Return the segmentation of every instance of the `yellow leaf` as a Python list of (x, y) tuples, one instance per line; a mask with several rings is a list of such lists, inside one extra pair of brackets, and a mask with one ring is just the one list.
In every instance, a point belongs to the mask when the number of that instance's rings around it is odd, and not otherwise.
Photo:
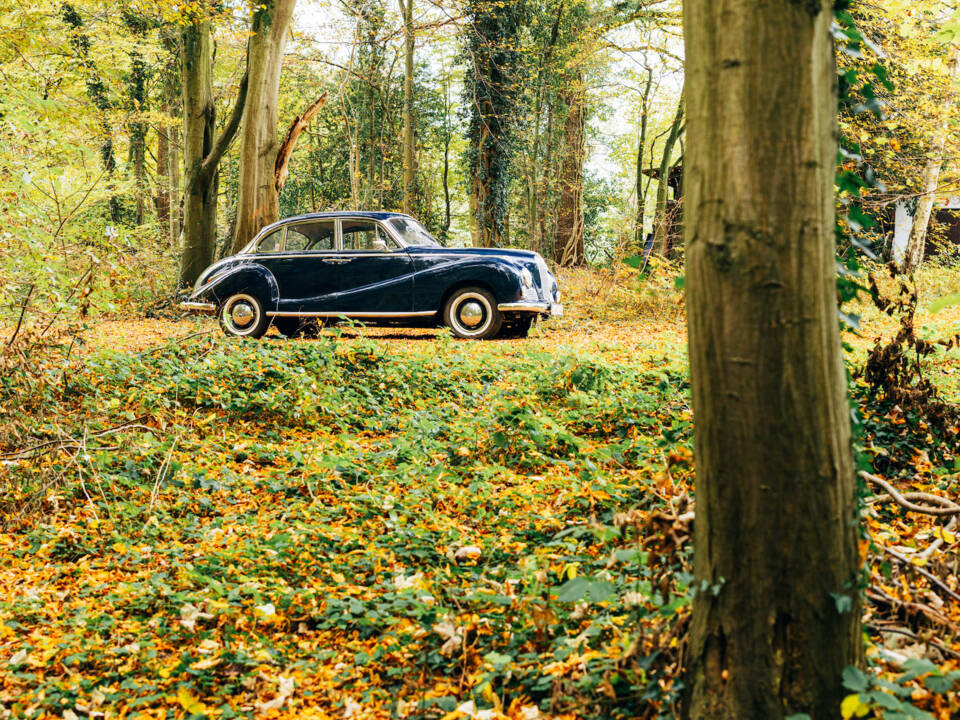
[(179, 703), (186, 711), (192, 714), (201, 713), (206, 713), (208, 709), (205, 705), (196, 698), (187, 687), (182, 686), (178, 689), (177, 698)]
[(841, 704), (841, 713), (843, 720), (848, 720), (854, 717), (865, 717), (870, 711), (870, 707), (862, 702), (858, 694), (851, 694), (844, 698)]

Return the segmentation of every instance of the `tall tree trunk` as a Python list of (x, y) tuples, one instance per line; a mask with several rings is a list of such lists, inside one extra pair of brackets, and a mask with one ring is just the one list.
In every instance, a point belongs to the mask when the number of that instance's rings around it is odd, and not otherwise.
[(685, 190), (686, 280), (696, 465), (695, 594), (687, 664), (685, 718), (776, 720), (803, 712), (815, 720), (834, 720), (840, 711), (842, 668), (862, 661), (858, 575), (856, 488), (850, 443), (850, 416), (838, 328), (835, 277), (833, 180), (837, 146), (834, 56), (829, 28), (833, 17), (833, 0), (685, 0), (684, 9), (689, 124)]
[(180, 141), (176, 121), (179, 109), (181, 91), (180, 78), (182, 72), (181, 51), (181, 35), (162, 26), (161, 31), (161, 41), (168, 54), (163, 74), (162, 94), (164, 115), (166, 121), (161, 127), (160, 132), (164, 137), (167, 148), (167, 156), (163, 171), (158, 166), (158, 173), (166, 173), (161, 181), (165, 187), (165, 192), (169, 211), (166, 216), (166, 223), (171, 245), (175, 245), (179, 240), (181, 224), (180, 171)]
[(170, 160), (169, 128), (161, 124), (157, 129), (156, 174), (160, 180), (154, 196), (154, 205), (159, 225), (163, 227), (169, 227), (170, 209), (170, 196), (167, 182), (168, 164)]
[(675, 116), (664, 146), (659, 169), (654, 226), (654, 248), (657, 253), (663, 256), (667, 256), (668, 252), (669, 219), (667, 215), (667, 205), (669, 189), (669, 179), (673, 150), (679, 138), (684, 117), (685, 91), (682, 91)]
[[(921, 266), (925, 252), (926, 238), (935, 200), (935, 196), (939, 183), (940, 171), (945, 159), (946, 147), (949, 131), (948, 119), (944, 118), (943, 122), (934, 135), (925, 165), (923, 175), (921, 194), (918, 200), (914, 219), (900, 266), (902, 272), (911, 272)], [(960, 75), (960, 56), (956, 52), (950, 60), (950, 75), (955, 81)]]
[(499, 186), (491, 180), (500, 161), (500, 154), (502, 150), (496, 142), (490, 140), (489, 128), (481, 128), (477, 164), (472, 183), (471, 199), (476, 221), (476, 231), (473, 238), (474, 245), (480, 247), (502, 247), (504, 243), (503, 238), (503, 209), (505, 205), (505, 197), (498, 197)]
[(296, 0), (266, 0), (254, 11), (247, 57), (248, 86), (240, 136), (240, 157), (236, 222), (231, 249), (236, 252), (246, 245), (262, 227), (277, 220), (279, 215), (279, 200), (274, 175), (279, 146), (278, 131), (278, 99), (280, 72), (286, 37)]
[(147, 124), (144, 119), (148, 110), (147, 81), (147, 67), (140, 48), (144, 43), (149, 24), (147, 20), (133, 12), (124, 11), (124, 24), (136, 40), (134, 45), (129, 52), (130, 62), (130, 70), (127, 83), (128, 95), (127, 107), (131, 118), (128, 126), (130, 135), (129, 158), (133, 168), (136, 191), (135, 222), (139, 225), (144, 222), (146, 207), (146, 146)]
[(443, 90), (443, 107), (444, 111), (443, 130), (443, 168), (442, 179), (444, 199), (444, 218), (440, 235), (443, 240), (447, 239), (451, 222), (451, 207), (449, 185), (449, 153), (451, 141), (451, 134), (449, 118), (450, 114), (449, 81), (449, 76), (444, 71)]
[(901, 272), (908, 273), (920, 267), (924, 258), (927, 235), (939, 182), (940, 171), (944, 161), (948, 128), (946, 121), (938, 131), (930, 151), (930, 155), (925, 164), (922, 181), (921, 194), (918, 199), (916, 211), (900, 265)]
[(568, 109), (563, 132), (564, 151), (561, 162), (560, 177), (560, 195), (557, 217), (557, 238), (555, 246), (555, 259), (558, 264), (565, 267), (585, 265), (583, 190), (583, 169), (585, 149), (585, 111), (586, 99), (581, 72), (563, 96)]
[(635, 192), (637, 207), (635, 220), (634, 243), (638, 250), (643, 250), (645, 243), (644, 232), (645, 228), (646, 206), (646, 192), (649, 182), (645, 183), (643, 171), (644, 159), (644, 151), (646, 146), (649, 120), (649, 99), (651, 91), (653, 78), (653, 69), (647, 66), (647, 76), (641, 100), (641, 123), (637, 154)]
[(412, 210), (415, 176), (415, 159), (413, 103), (414, 47), (415, 42), (413, 22), (413, 0), (398, 0), (403, 19), (404, 33), (404, 86), (403, 109), (403, 212), (409, 214)]
[[(211, 53), (210, 22), (204, 19), (183, 27), (181, 48), (183, 123), (183, 141), (185, 184), (183, 207), (183, 244), (178, 285), (182, 288), (191, 286), (203, 270), (212, 262), (215, 253), (217, 196), (220, 159), (238, 130), (247, 91), (248, 77), (244, 76), (233, 112), (221, 135), (215, 139), (215, 111), (211, 80)], [(273, 187), (272, 172), (269, 180)]]

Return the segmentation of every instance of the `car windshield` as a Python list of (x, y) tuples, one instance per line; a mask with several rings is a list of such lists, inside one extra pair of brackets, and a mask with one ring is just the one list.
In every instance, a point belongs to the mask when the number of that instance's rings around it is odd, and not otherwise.
[(420, 223), (408, 217), (395, 217), (388, 220), (398, 232), (406, 245), (411, 246), (423, 246), (440, 247), (440, 245)]

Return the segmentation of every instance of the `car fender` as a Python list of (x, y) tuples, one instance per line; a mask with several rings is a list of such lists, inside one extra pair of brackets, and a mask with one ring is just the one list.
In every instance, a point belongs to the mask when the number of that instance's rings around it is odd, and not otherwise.
[(233, 294), (244, 293), (255, 296), (264, 306), (265, 311), (270, 312), (276, 311), (280, 297), (278, 284), (273, 274), (265, 267), (257, 263), (248, 261), (218, 269), (207, 283), (196, 291), (193, 299), (211, 302), (218, 306)]
[(468, 257), (454, 259), (448, 262), (441, 262), (416, 271), (414, 277), (415, 309), (442, 309), (441, 304), (445, 301), (451, 291), (457, 287), (473, 285), (489, 288), (498, 303), (515, 301), (522, 295), (521, 267), (511, 262), (497, 258)]

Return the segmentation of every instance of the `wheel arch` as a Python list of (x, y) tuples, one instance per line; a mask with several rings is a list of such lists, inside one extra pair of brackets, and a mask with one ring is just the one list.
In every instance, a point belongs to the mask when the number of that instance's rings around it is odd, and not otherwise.
[(265, 312), (271, 312), (276, 311), (280, 297), (278, 284), (275, 277), (268, 269), (261, 265), (253, 263), (249, 263), (233, 267), (226, 276), (217, 281), (216, 285), (207, 292), (219, 309), (227, 299), (236, 294), (243, 293), (254, 295), (261, 303)]

